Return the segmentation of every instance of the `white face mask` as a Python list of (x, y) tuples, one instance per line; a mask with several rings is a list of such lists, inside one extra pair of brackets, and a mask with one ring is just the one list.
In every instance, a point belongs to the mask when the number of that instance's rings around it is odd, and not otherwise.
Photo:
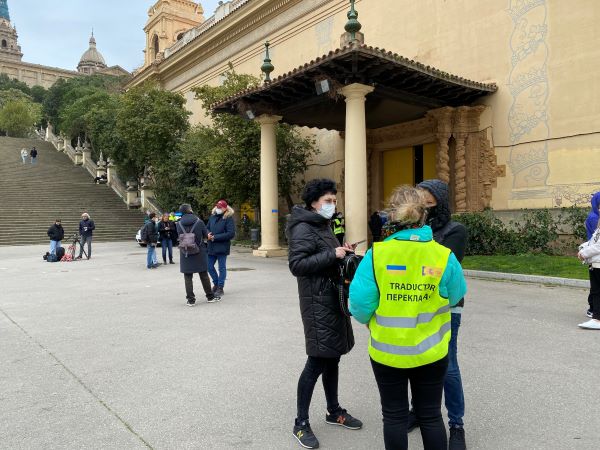
[(334, 204), (323, 204), (318, 212), (318, 214), (327, 219), (331, 219), (336, 209), (336, 205)]
[(217, 215), (223, 214), (223, 209), (219, 208), (217, 208), (216, 207), (215, 212)]

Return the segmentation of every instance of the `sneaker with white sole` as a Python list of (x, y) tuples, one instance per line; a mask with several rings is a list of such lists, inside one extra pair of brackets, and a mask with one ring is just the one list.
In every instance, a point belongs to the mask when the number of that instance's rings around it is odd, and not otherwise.
[(311, 428), (308, 420), (298, 421), (296, 418), (295, 424), (293, 428), (293, 434), (301, 446), (308, 449), (315, 449), (319, 448), (319, 443)]
[(586, 316), (589, 318), (593, 318), (593, 313), (591, 309), (588, 309), (586, 312)]
[(217, 296), (213, 294), (213, 296), (212, 298), (208, 298), (207, 301), (208, 303), (212, 303), (219, 302), (221, 301), (221, 297)]
[(345, 409), (340, 408), (336, 411), (331, 413), (327, 412), (325, 419), (328, 424), (333, 425), (341, 426), (348, 429), (355, 430), (362, 429), (363, 423), (359, 420), (350, 415)]
[(592, 319), (588, 321), (578, 325), (580, 328), (594, 330), (600, 330), (600, 321)]

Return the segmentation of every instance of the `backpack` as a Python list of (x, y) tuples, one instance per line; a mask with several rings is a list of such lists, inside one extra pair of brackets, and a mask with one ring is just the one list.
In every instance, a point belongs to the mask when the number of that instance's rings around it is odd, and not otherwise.
[(46, 259), (47, 262), (57, 262), (58, 260), (57, 255), (54, 253), (50, 254), (49, 254)]
[(56, 256), (59, 262), (63, 258), (65, 254), (65, 249), (62, 247), (60, 247), (56, 249)]
[(351, 314), (348, 307), (349, 291), (350, 284), (363, 257), (354, 253), (348, 253), (338, 264), (338, 269), (339, 273), (337, 282), (334, 283), (338, 291), (338, 296), (341, 310), (344, 315), (351, 318)]
[(181, 253), (186, 257), (189, 255), (197, 254), (201, 251), (196, 241), (196, 236), (194, 232), (195, 226), (201, 221), (198, 219), (191, 228), (189, 232), (186, 232), (185, 229), (181, 223), (178, 223), (182, 231), (179, 234), (179, 244), (178, 246)]

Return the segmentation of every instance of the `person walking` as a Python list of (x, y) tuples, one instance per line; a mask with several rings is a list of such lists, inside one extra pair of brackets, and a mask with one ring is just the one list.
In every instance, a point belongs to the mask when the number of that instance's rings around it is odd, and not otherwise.
[(50, 251), (49, 249), (50, 254), (56, 254), (56, 250), (61, 247), (61, 242), (64, 238), (64, 230), (61, 224), (61, 219), (56, 219), (54, 224), (50, 226), (47, 232), (48, 237), (49, 235), (50, 241)]
[[(180, 272), (184, 274), (187, 306), (194, 307), (196, 300), (193, 288), (193, 274), (198, 273), (208, 302), (212, 303), (220, 300), (220, 296), (214, 293), (211, 287), (210, 280), (207, 272), (208, 266), (208, 262), (206, 246), (203, 240), (207, 239), (209, 234), (203, 221), (196, 216), (189, 204), (181, 204), (180, 209), (182, 216), (177, 225), (180, 238)], [(191, 234), (192, 242), (195, 246), (197, 253), (188, 251), (189, 245), (187, 237)]]
[[(234, 211), (224, 199), (218, 201), (212, 211), (208, 221), (207, 228), (209, 232), (208, 239), (208, 270), (213, 282), (213, 291), (216, 296), (222, 297), (224, 294), (224, 287), (226, 279), (227, 271), (226, 265), (227, 257), (230, 253), (231, 241), (235, 236)], [(215, 263), (218, 263), (218, 273), (215, 269)]]
[(448, 348), (451, 332), (450, 307), (456, 305), (466, 294), (466, 284), (460, 264), (452, 252), (434, 241), (432, 229), (425, 224), (427, 210), (422, 191), (410, 186), (398, 186), (392, 194), (389, 203), (389, 222), (386, 226), (393, 232), (384, 242), (375, 243), (362, 260), (350, 285), (349, 310), (358, 322), (368, 325), (370, 331), (369, 352), (372, 367), (379, 390), (382, 408), (384, 441), (386, 450), (404, 450), (408, 448), (407, 430), (409, 409), (408, 386), (410, 382), (415, 412), (420, 425), (425, 450), (446, 450), (449, 446), (441, 412), (442, 392), (448, 364)]
[(158, 225), (158, 231), (159, 233), (162, 251), (162, 255), (163, 263), (167, 265), (167, 251), (168, 249), (169, 261), (170, 264), (175, 264), (173, 260), (173, 244), (177, 238), (177, 234), (176, 227), (175, 223), (170, 220), (169, 214), (164, 213), (161, 220)]
[(22, 159), (22, 163), (25, 164), (26, 164), (28, 155), (29, 154), (26, 148), (22, 148), (20, 154)]
[(344, 245), (345, 231), (345, 218), (341, 212), (337, 212), (334, 216), (332, 220), (332, 229), (334, 234), (338, 240), (339, 244), (343, 246)]
[(87, 243), (87, 260), (91, 259), (91, 248), (93, 232), (95, 229), (95, 223), (90, 218), (89, 214), (84, 212), (81, 217), (82, 219), (79, 224), (79, 234), (81, 238), (80, 251), (79, 255), (76, 259), (81, 259), (84, 251), (84, 247)]
[[(147, 259), (146, 263), (147, 269), (154, 269), (158, 267), (158, 263), (156, 261), (156, 248), (158, 240), (158, 233), (156, 229), (156, 223), (158, 222), (158, 218), (156, 217), (156, 213), (151, 212), (147, 215), (150, 221), (145, 224), (142, 229), (141, 233), (141, 237), (142, 241), (146, 242), (147, 246)], [(163, 250), (164, 253), (164, 247)]]
[(585, 264), (589, 265), (590, 290), (588, 298), (592, 300), (592, 318), (585, 322), (579, 324), (578, 326), (583, 329), (600, 330), (600, 227), (597, 227), (589, 240), (580, 245), (578, 254), (578, 258)]
[[(585, 223), (587, 238), (588, 242), (592, 237), (597, 228), (599, 217), (600, 196), (600, 192), (598, 192), (592, 195), (591, 204), (592, 207), (586, 219)], [(586, 312), (587, 317), (592, 318), (593, 316), (593, 301), (591, 291), (588, 297), (588, 308)], [(590, 284), (592, 283), (591, 276), (592, 278), (593, 271), (589, 271), (590, 280)]]
[(37, 147), (33, 147), (30, 153), (31, 164), (35, 164), (36, 160), (37, 160), (38, 152), (36, 148)]
[[(417, 187), (423, 191), (426, 205), (428, 209), (427, 222), (433, 232), (433, 237), (436, 242), (450, 249), (460, 264), (464, 257), (467, 241), (467, 230), (464, 225), (451, 220), (451, 213), (448, 184), (440, 180), (433, 179), (420, 182)], [(457, 355), (457, 343), (464, 302), (462, 298), (458, 304), (450, 309), (451, 317), (451, 334), (448, 357), (448, 368), (444, 383), (444, 396), (449, 422), (449, 450), (466, 450), (466, 445), (463, 419), (465, 410), (465, 403), (461, 375)], [(415, 412), (410, 410), (408, 428), (409, 432), (419, 425)]]
[(341, 356), (350, 352), (354, 345), (354, 337), (350, 319), (344, 315), (339, 304), (338, 293), (331, 279), (338, 276), (338, 264), (352, 248), (348, 245), (341, 247), (330, 227), (330, 221), (335, 212), (337, 191), (335, 182), (328, 179), (315, 179), (306, 184), (302, 196), (305, 205), (294, 207), (288, 222), (289, 266), (291, 273), (297, 278), (301, 316), (303, 325), (307, 360), (298, 382), (297, 393), (297, 413), (292, 433), (302, 447), (311, 449), (319, 447), (319, 443), (311, 428), (309, 420), (309, 411), (313, 393), (317, 380), (321, 375), (327, 404), (325, 419), (328, 424), (340, 426), (354, 430), (362, 428), (362, 422), (352, 416), (339, 405), (338, 394), (339, 365)]

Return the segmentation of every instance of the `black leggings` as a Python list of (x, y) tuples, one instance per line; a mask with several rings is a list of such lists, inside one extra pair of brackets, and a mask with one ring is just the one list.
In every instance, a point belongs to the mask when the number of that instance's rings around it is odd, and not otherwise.
[(446, 432), (441, 412), (441, 404), (444, 381), (448, 364), (448, 356), (441, 360), (424, 366), (407, 369), (401, 369), (383, 365), (371, 360), (371, 362), (380, 393), (382, 407), (384, 430), (384, 440), (386, 450), (408, 450), (408, 442), (407, 431), (409, 407), (408, 396), (408, 381), (410, 385), (415, 413), (419, 424), (425, 450), (446, 450), (448, 445)]
[(297, 398), (297, 419), (300, 421), (309, 419), (309, 410), (314, 388), (318, 379), (321, 375), (327, 403), (327, 408), (330, 413), (339, 409), (338, 396), (338, 387), (339, 367), (340, 357), (334, 358), (325, 358), (309, 356), (298, 383)]
[(590, 291), (589, 296), (590, 306), (593, 312), (593, 318), (600, 321), (600, 268), (590, 268)]

